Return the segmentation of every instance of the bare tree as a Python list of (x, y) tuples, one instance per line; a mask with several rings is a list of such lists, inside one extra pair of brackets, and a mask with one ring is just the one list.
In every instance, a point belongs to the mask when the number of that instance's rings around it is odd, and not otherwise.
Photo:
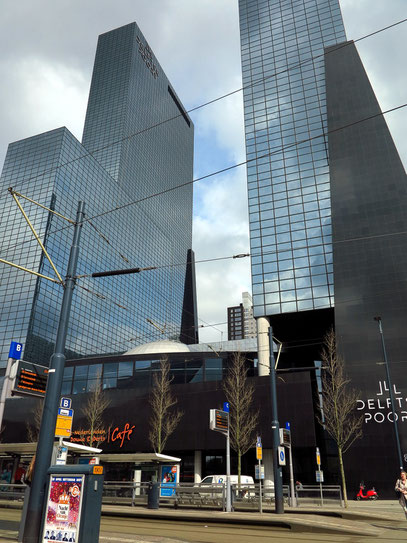
[(258, 424), (259, 412), (253, 410), (254, 390), (254, 385), (248, 381), (245, 357), (240, 353), (235, 353), (228, 369), (226, 377), (223, 382), (223, 388), (226, 399), (229, 403), (230, 408), (229, 421), (230, 440), (231, 446), (237, 454), (238, 460), (238, 483), (240, 488), (241, 474), (241, 458), (256, 442), (256, 432)]
[(338, 451), (339, 464), (342, 483), (345, 507), (348, 507), (347, 492), (343, 456), (356, 440), (362, 436), (363, 416), (357, 416), (356, 409), (359, 392), (349, 386), (350, 380), (346, 377), (344, 369), (344, 360), (337, 352), (335, 334), (332, 328), (325, 336), (323, 349), (321, 353), (322, 367), (322, 398), (318, 420), (336, 443)]
[(167, 358), (163, 358), (160, 362), (160, 370), (153, 375), (153, 384), (151, 392), (150, 401), (151, 410), (149, 440), (155, 452), (160, 454), (164, 449), (168, 439), (178, 425), (184, 413), (173, 408), (177, 404), (177, 400), (173, 395), (170, 386), (173, 378), (170, 378), (170, 365)]
[(43, 398), (37, 402), (35, 407), (32, 412), (32, 416), (33, 426), (27, 420), (26, 424), (27, 434), (28, 441), (33, 443), (38, 441), (38, 438), (41, 424), (43, 409)]
[(89, 447), (97, 446), (104, 440), (100, 438), (106, 433), (106, 429), (104, 425), (103, 415), (105, 411), (110, 404), (110, 400), (106, 396), (102, 388), (101, 380), (99, 376), (94, 389), (88, 394), (87, 404), (81, 409), (86, 421), (86, 429), (89, 433)]

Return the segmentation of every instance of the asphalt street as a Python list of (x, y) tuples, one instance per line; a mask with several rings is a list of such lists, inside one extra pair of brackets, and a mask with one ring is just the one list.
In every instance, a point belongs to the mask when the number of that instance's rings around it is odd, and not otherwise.
[[(127, 514), (120, 515), (120, 510), (112, 511), (114, 515), (102, 515), (100, 543), (175, 543), (179, 542), (196, 543), (281, 543), (325, 542), (334, 543), (358, 543), (368, 538), (379, 543), (388, 543), (407, 540), (407, 522), (403, 517), (401, 509), (381, 507), (370, 508), (364, 517), (363, 509), (356, 513), (360, 517), (345, 519), (341, 519), (311, 514), (296, 515), (288, 513), (284, 516), (288, 521), (303, 517), (302, 523), (294, 525), (289, 522), (279, 525), (244, 524), (244, 517), (240, 515), (230, 518), (220, 513), (210, 512), (200, 519), (197, 511), (180, 511), (174, 516), (171, 511), (166, 512), (167, 518), (158, 518), (150, 511), (147, 518), (141, 518), (136, 515), (142, 511), (133, 511), (131, 517)], [(21, 511), (13, 508), (0, 508), (0, 543), (16, 541)], [(340, 533), (340, 527), (346, 530), (353, 526), (354, 534)], [(258, 516), (249, 513), (248, 522)], [(272, 518), (268, 513), (265, 519)], [(234, 523), (235, 517), (239, 523)], [(324, 531), (331, 528), (331, 532)], [(334, 531), (338, 527), (338, 534)]]

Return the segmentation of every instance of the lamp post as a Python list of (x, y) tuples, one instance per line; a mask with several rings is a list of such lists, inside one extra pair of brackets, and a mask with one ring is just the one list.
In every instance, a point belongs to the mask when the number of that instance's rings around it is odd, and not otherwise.
[(272, 328), (270, 325), (269, 330), (269, 341), (270, 363), (270, 380), (271, 404), (272, 426), (272, 438), (273, 460), (274, 481), (275, 503), (275, 511), (278, 515), (284, 513), (283, 491), (282, 482), (282, 469), (279, 463), (278, 452), (278, 448), (280, 445), (280, 439), (278, 415), (277, 404), (277, 398), (276, 375), (273, 348)]
[(395, 403), (393, 391), (393, 387), (391, 379), (387, 356), (385, 342), (383, 333), (381, 317), (377, 316), (373, 319), (378, 322), (379, 331), (381, 338), (382, 347), (384, 362), (386, 370), (386, 376), (390, 397), (391, 406), (393, 418), (394, 430), (396, 440), (396, 444), (398, 456), (400, 470), (403, 470), (403, 461), (400, 443), (396, 411), (395, 410)]

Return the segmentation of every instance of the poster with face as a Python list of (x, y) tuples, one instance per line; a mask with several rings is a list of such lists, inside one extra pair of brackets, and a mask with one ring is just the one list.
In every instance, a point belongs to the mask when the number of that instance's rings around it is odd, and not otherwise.
[(175, 487), (178, 482), (178, 466), (174, 465), (163, 465), (161, 468), (161, 489), (160, 493), (161, 497), (169, 497), (175, 495)]
[(51, 541), (57, 541), (73, 543), (78, 543), (78, 538), (84, 479), (84, 475), (59, 476), (51, 475), (47, 504), (47, 511), (41, 543), (47, 543)]

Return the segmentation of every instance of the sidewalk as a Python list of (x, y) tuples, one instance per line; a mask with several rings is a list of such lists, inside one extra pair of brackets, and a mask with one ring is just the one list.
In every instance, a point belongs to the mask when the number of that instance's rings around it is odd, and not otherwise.
[[(397, 501), (357, 502), (351, 501), (348, 509), (313, 506), (294, 508), (286, 507), (284, 514), (278, 515), (269, 510), (261, 514), (255, 511), (240, 511), (229, 513), (219, 511), (199, 509), (186, 509), (162, 508), (158, 510), (150, 510), (144, 507), (133, 507), (117, 505), (103, 505), (102, 510), (102, 518), (115, 517), (121, 517), (163, 520), (169, 522), (173, 521), (209, 523), (218, 523), (238, 524), (248, 526), (265, 526), (286, 528), (293, 532), (322, 533), (360, 536), (361, 532), (366, 537), (379, 537), (381, 529), (371, 524), (377, 521), (404, 521), (405, 517)], [(16, 541), (16, 521), (10, 522), (4, 521), (5, 526), (0, 526), (0, 543)], [(16, 511), (22, 507), (22, 502), (9, 502), (1, 500), (0, 504), (0, 518), (5, 518), (7, 509)], [(170, 543), (174, 541), (163, 537), (149, 537), (139, 539), (139, 543)], [(114, 541), (109, 532), (101, 532), (100, 543)]]

